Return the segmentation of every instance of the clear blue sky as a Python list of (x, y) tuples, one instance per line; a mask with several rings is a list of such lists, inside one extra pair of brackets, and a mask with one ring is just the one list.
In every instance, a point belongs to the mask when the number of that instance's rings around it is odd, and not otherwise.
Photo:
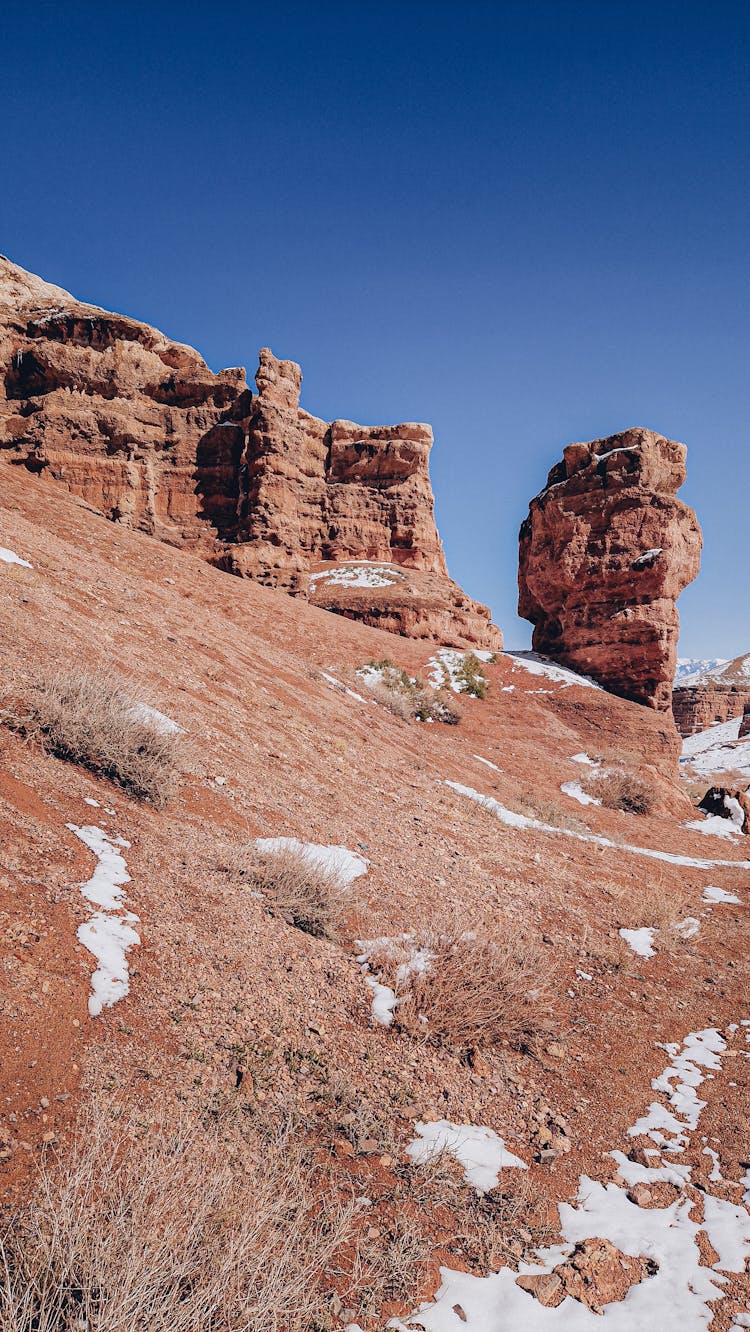
[(356, 0), (261, 4), (4, 4), (0, 16), (0, 251), (83, 298), (145, 319), (199, 348), (213, 368), (244, 363), (252, 377), (261, 344), (303, 364), (303, 405), (319, 415), (371, 422), (422, 419), (434, 425), (433, 479), (440, 527), (452, 573), (471, 593), (490, 603), (510, 645), (524, 644), (530, 631), (516, 617), (517, 528), (565, 443), (643, 424), (688, 443), (690, 474), (682, 497), (697, 508), (706, 541), (702, 576), (681, 598), (683, 655), (730, 655), (750, 649), (747, 576), (750, 274), (750, 6), (728, 0), (578, 0), (446, 4)]

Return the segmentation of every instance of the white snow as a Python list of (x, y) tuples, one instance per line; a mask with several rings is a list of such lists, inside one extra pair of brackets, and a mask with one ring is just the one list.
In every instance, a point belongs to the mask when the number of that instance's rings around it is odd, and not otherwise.
[(326, 681), (345, 693), (348, 696), (359, 702), (367, 704), (368, 703), (376, 705), (374, 699), (367, 700), (340, 681), (334, 676), (325, 671), (321, 671), (321, 675)]
[(689, 685), (711, 678), (720, 673), (721, 669), (728, 664), (730, 659), (725, 659), (720, 657), (707, 659), (683, 658), (678, 658), (674, 682), (676, 686)]
[(515, 652), (502, 652), (502, 656), (509, 659), (531, 674), (544, 677), (568, 687), (575, 685), (597, 689), (602, 689), (597, 683), (588, 677), (578, 673), (532, 651), (519, 651)]
[(87, 796), (83, 798), (85, 803), (91, 807), (95, 808), (99, 808), (100, 806), (99, 802), (91, 797)]
[(584, 752), (580, 752), (570, 757), (570, 761), (589, 766), (598, 767), (599, 765), (597, 761), (593, 759)]
[(643, 927), (636, 929), (620, 928), (619, 933), (634, 953), (643, 958), (648, 959), (654, 956), (656, 951), (653, 946), (653, 941), (655, 930), (649, 927)]
[(502, 769), (491, 761), (475, 753), (473, 757), (480, 762), (496, 772), (502, 772)]
[(704, 889), (702, 901), (709, 903), (722, 903), (741, 904), (741, 899), (737, 896), (719, 887), (712, 886), (708, 886)]
[(652, 562), (658, 555), (662, 553), (662, 548), (652, 548), (644, 552), (633, 561), (633, 567), (637, 568), (642, 567)]
[(687, 829), (703, 834), (722, 838), (736, 843), (738, 839), (736, 835), (737, 829), (736, 824), (731, 820), (719, 815), (711, 815), (704, 818), (688, 821), (683, 826)]
[(708, 1146), (704, 1146), (703, 1150), (703, 1154), (709, 1156), (712, 1161), (712, 1167), (708, 1177), (711, 1182), (721, 1182), (723, 1178), (720, 1168), (720, 1159), (718, 1154), (715, 1150)]
[(308, 843), (293, 837), (256, 838), (255, 845), (261, 853), (274, 854), (289, 851), (302, 855), (312, 864), (337, 875), (347, 886), (357, 878), (367, 873), (370, 862), (363, 856), (343, 846)]
[(91, 978), (92, 991), (88, 1001), (88, 1013), (94, 1018), (129, 992), (127, 951), (132, 945), (140, 943), (140, 937), (133, 927), (139, 917), (124, 909), (124, 885), (131, 882), (124, 859), (117, 847), (127, 849), (131, 844), (120, 837), (113, 837), (97, 826), (66, 825), (97, 856), (97, 865), (91, 878), (78, 886), (86, 900), (99, 908), (77, 930), (77, 938), (97, 960), (97, 967)]
[(0, 561), (10, 564), (32, 569), (33, 565), (28, 561), (20, 557), (14, 551), (0, 546)]
[(736, 717), (726, 722), (717, 724), (695, 735), (686, 738), (683, 742), (681, 763), (691, 768), (696, 774), (708, 776), (712, 774), (735, 770), (750, 780), (750, 737), (738, 739), (742, 718)]
[[(517, 1332), (541, 1332), (558, 1327), (563, 1332), (596, 1332), (603, 1324), (612, 1332), (652, 1329), (662, 1332), (706, 1332), (714, 1316), (710, 1304), (723, 1296), (727, 1278), (717, 1268), (739, 1272), (750, 1254), (750, 1216), (744, 1208), (704, 1193), (704, 1223), (692, 1220), (694, 1201), (682, 1191), (690, 1176), (690, 1167), (659, 1163), (660, 1152), (655, 1149), (657, 1163), (651, 1167), (636, 1165), (620, 1152), (612, 1153), (625, 1184), (600, 1183), (581, 1175), (575, 1204), (560, 1203), (558, 1208), (564, 1245), (536, 1251), (536, 1263), (519, 1263), (520, 1275), (550, 1273), (578, 1241), (598, 1237), (606, 1239), (627, 1255), (646, 1255), (657, 1264), (657, 1272), (631, 1287), (624, 1300), (606, 1305), (602, 1316), (567, 1296), (557, 1308), (547, 1308), (517, 1286), (514, 1272), (507, 1267), (484, 1278), (442, 1267), (441, 1284), (434, 1301), (408, 1317), (407, 1323), (434, 1332)], [(705, 1080), (707, 1069), (718, 1069), (725, 1042), (717, 1030), (690, 1033), (681, 1044), (667, 1047), (673, 1062), (651, 1086), (665, 1095), (673, 1109), (655, 1101), (647, 1118), (629, 1130), (631, 1136), (649, 1131), (649, 1123), (670, 1122), (685, 1142), (696, 1126), (704, 1102), (698, 1100), (694, 1089)], [(640, 1207), (627, 1196), (628, 1179), (658, 1182), (668, 1177), (680, 1190), (680, 1196), (667, 1207)], [(720, 1256), (716, 1269), (703, 1265), (697, 1239), (703, 1229)], [(650, 1134), (656, 1143), (664, 1141), (658, 1126)], [(402, 1328), (406, 1325), (394, 1320), (389, 1326)]]
[(183, 728), (172, 719), (160, 711), (145, 703), (139, 702), (129, 709), (130, 714), (135, 720), (152, 725), (155, 730), (162, 734), (175, 734), (183, 732)]
[(390, 566), (361, 561), (353, 561), (334, 569), (324, 570), (310, 575), (310, 582), (324, 581), (328, 585), (333, 585), (351, 588), (384, 588), (403, 580), (403, 574)]
[(578, 781), (568, 781), (561, 784), (560, 791), (574, 799), (584, 806), (593, 805), (597, 806), (601, 805), (601, 801), (584, 790)]
[(497, 1187), (501, 1169), (514, 1168), (527, 1169), (527, 1164), (507, 1149), (504, 1140), (491, 1129), (483, 1126), (459, 1125), (446, 1120), (425, 1123), (415, 1122), (416, 1137), (404, 1150), (416, 1164), (421, 1164), (447, 1151), (463, 1166), (466, 1180), (481, 1194)]
[(730, 867), (737, 869), (750, 869), (750, 860), (727, 861), (695, 858), (614, 841), (599, 834), (585, 833), (562, 827), (546, 824), (541, 821), (510, 810), (492, 797), (484, 795), (471, 788), (447, 779), (445, 785), (481, 805), (506, 825), (517, 829), (541, 831), (548, 834), (565, 837), (664, 862), (699, 869), (707, 868)]
[[(381, 1025), (388, 1026), (392, 1023), (395, 1008), (399, 1002), (392, 988), (378, 981), (371, 975), (365, 974), (366, 984), (373, 990), (372, 1011), (374, 1020)], [(366, 972), (366, 963), (362, 969)]]
[(692, 938), (699, 932), (700, 926), (700, 922), (698, 918), (691, 916), (687, 916), (682, 921), (675, 923), (675, 928), (682, 936), (686, 940)]
[(435, 688), (450, 687), (457, 695), (466, 691), (466, 683), (461, 678), (461, 671), (467, 656), (470, 655), (485, 663), (491, 660), (494, 654), (485, 650), (462, 651), (457, 649), (442, 647), (429, 659), (427, 666), (429, 683)]

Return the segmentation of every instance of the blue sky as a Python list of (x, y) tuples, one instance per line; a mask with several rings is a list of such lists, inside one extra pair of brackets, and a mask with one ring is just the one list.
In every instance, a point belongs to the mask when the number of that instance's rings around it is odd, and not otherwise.
[(702, 574), (681, 599), (683, 655), (732, 655), (750, 649), (745, 538), (750, 494), (748, 332), (750, 317), (750, 10), (744, 3), (656, 0), (526, 0), (522, 3), (411, 3), (139, 4), (45, 4), (4, 6), (0, 15), (0, 251), (81, 297), (147, 320), (199, 348), (213, 368), (244, 363), (252, 377), (261, 344), (303, 364), (303, 404), (317, 415), (370, 421), (430, 420), (437, 435), (432, 467), (439, 525), (453, 576), (490, 604), (510, 646), (527, 643), (530, 630), (516, 616), (517, 528), (565, 443), (643, 424), (689, 444), (689, 478), (681, 496), (698, 510), (706, 538)]

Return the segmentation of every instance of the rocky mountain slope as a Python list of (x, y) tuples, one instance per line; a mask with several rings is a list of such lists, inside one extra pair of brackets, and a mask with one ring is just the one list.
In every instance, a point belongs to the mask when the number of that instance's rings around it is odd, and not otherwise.
[[(292, 1116), (295, 1137), (312, 1155), (323, 1216), (340, 1200), (352, 1199), (351, 1235), (324, 1274), (320, 1311), (300, 1327), (382, 1329), (390, 1316), (436, 1332), (599, 1327), (601, 1307), (612, 1326), (728, 1330), (750, 1303), (746, 1125), (750, 1103), (747, 841), (727, 821), (702, 819), (694, 807), (712, 772), (678, 772), (679, 745), (669, 714), (625, 700), (531, 653), (470, 662), (441, 642), (399, 637), (215, 568), (187, 538), (180, 546), (100, 516), (101, 495), (79, 495), (13, 461), (0, 460), (0, 661), (4, 715), (19, 716), (37, 684), (61, 671), (84, 672), (132, 692), (158, 727), (177, 726), (178, 786), (159, 808), (5, 725), (0, 726), (0, 923), (3, 941), (0, 1189), (6, 1205), (22, 1195), (45, 1150), (68, 1151), (78, 1110), (97, 1094), (115, 1123), (133, 1112), (146, 1135), (184, 1115), (220, 1128), (233, 1150), (248, 1135)], [(246, 876), (244, 856), (289, 838), (333, 853), (349, 874), (340, 921), (330, 937), (305, 932)], [(466, 985), (476, 1013), (487, 1001), (479, 981), (499, 955), (507, 977), (526, 958), (532, 974), (489, 1037), (446, 1035), (421, 976), (448, 976), (448, 1003)], [(477, 690), (452, 695), (464, 712), (455, 726), (415, 721), (382, 705), (385, 658), (411, 679)], [(128, 989), (116, 1002), (91, 1003), (97, 929), (120, 934)], [(644, 575), (654, 592), (678, 585), (696, 554), (695, 529), (669, 499), (670, 534), (688, 553), (679, 573)], [(672, 645), (668, 613), (662, 658), (642, 668), (657, 691)], [(350, 577), (376, 577), (381, 554)], [(111, 897), (90, 886), (104, 865)], [(54, 389), (65, 412), (76, 389)]]
[(343, 419), (328, 424), (300, 408), (301, 367), (261, 349), (256, 394), (248, 389), (243, 368), (211, 372), (197, 352), (136, 321), (83, 303), (0, 257), (0, 449), (33, 472), (44, 471), (105, 515), (177, 545), (194, 548), (222, 568), (304, 597), (310, 593), (310, 574), (321, 562), (378, 561), (395, 567), (400, 592), (383, 606), (375, 588), (365, 597), (321, 599), (332, 610), (404, 633), (491, 649), (503, 642), (487, 608), (471, 600), (450, 580), (435, 523), (428, 465), (433, 433), (424, 423), (365, 428)]
[(702, 537), (695, 514), (675, 496), (686, 477), (686, 447), (645, 429), (632, 429), (608, 438), (565, 447), (563, 460), (550, 470), (546, 486), (533, 501), (520, 533), (519, 614), (534, 623), (533, 644), (535, 649), (590, 675), (614, 693), (661, 710), (670, 709), (680, 623), (675, 603), (681, 590), (698, 575)]

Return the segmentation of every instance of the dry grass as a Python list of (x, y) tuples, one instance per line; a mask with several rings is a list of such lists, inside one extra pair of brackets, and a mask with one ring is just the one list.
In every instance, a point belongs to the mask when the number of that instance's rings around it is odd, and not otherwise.
[(539, 796), (533, 796), (518, 792), (515, 802), (518, 811), (543, 823), (573, 832), (588, 833), (589, 829), (585, 822), (563, 809), (552, 800)]
[(351, 1238), (355, 1208), (334, 1202), (321, 1209), (315, 1180), (291, 1134), (283, 1131), (260, 1152), (251, 1169), (239, 1170), (215, 1133), (181, 1129), (150, 1134), (136, 1142), (126, 1133), (113, 1136), (110, 1118), (94, 1110), (81, 1125), (73, 1149), (63, 1158), (43, 1162), (32, 1198), (12, 1216), (0, 1240), (0, 1326), (7, 1332), (214, 1332), (305, 1332), (325, 1326), (338, 1249)]
[(264, 855), (257, 854), (248, 858), (245, 881), (266, 898), (274, 912), (301, 930), (316, 937), (335, 938), (346, 899), (346, 884), (341, 875), (333, 868), (317, 864), (302, 851), (290, 849)]
[(369, 667), (379, 672), (379, 678), (358, 677), (357, 683), (365, 688), (375, 701), (396, 716), (408, 721), (414, 719), (424, 722), (438, 722), (450, 725), (458, 724), (464, 712), (449, 689), (434, 690), (417, 678), (410, 677), (407, 672), (386, 658), (368, 663)]
[(175, 791), (178, 778), (179, 736), (173, 732), (164, 732), (138, 713), (142, 702), (136, 695), (106, 675), (76, 674), (57, 672), (39, 676), (25, 689), (22, 701), (4, 697), (0, 720), (12, 729), (42, 745), (44, 749), (60, 758), (82, 766), (117, 783), (130, 794), (162, 807)]
[(548, 952), (541, 946), (523, 938), (507, 923), (499, 942), (454, 932), (425, 939), (420, 945), (431, 952), (429, 968), (406, 979), (395, 1016), (398, 1027), (412, 1035), (434, 1039), (453, 1047), (472, 1048), (506, 1042), (523, 1047), (554, 1028), (556, 1007)]
[(585, 790), (600, 801), (604, 808), (643, 815), (649, 814), (657, 804), (658, 794), (655, 786), (632, 772), (622, 769), (613, 768), (592, 775), (583, 782)]

